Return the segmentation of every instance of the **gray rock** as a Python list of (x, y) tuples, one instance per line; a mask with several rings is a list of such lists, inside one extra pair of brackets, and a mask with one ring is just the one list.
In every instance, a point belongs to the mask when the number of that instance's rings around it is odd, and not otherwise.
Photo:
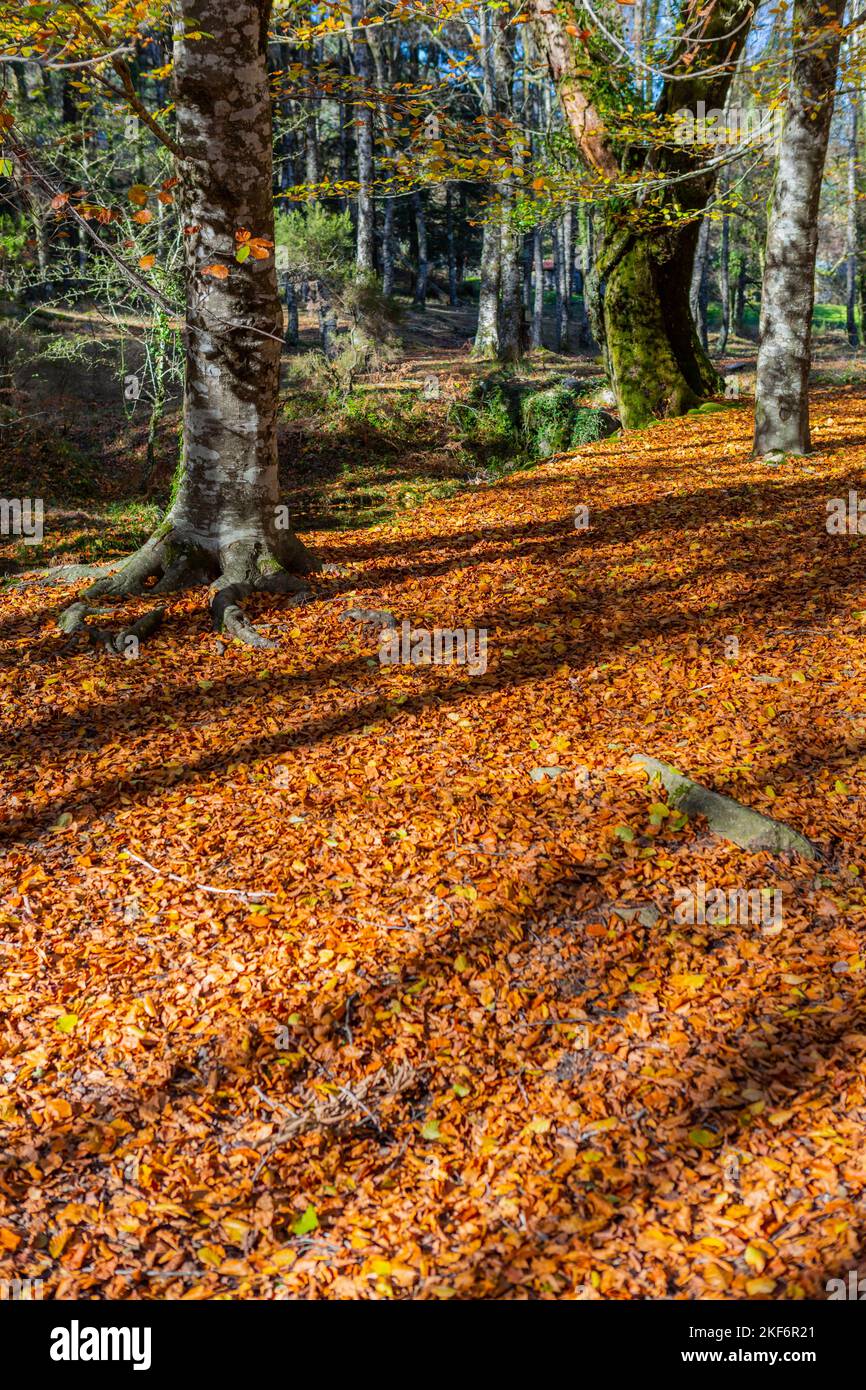
[(347, 609), (341, 616), (343, 621), (352, 621), (363, 625), (380, 629), (385, 628), (395, 628), (397, 624), (393, 614), (385, 610), (378, 610), (355, 608)]
[(793, 829), (746, 806), (727, 796), (714, 792), (680, 773), (677, 769), (648, 755), (634, 754), (633, 761), (645, 769), (651, 781), (658, 774), (667, 793), (669, 806), (692, 816), (704, 816), (714, 833), (744, 849), (753, 851), (766, 850), (777, 853), (787, 851), (797, 853), (808, 859), (820, 859), (820, 853), (808, 839)]
[(547, 778), (554, 780), (568, 770), (564, 767), (556, 766), (538, 766), (530, 770), (530, 776), (533, 781), (537, 783), (541, 782)]

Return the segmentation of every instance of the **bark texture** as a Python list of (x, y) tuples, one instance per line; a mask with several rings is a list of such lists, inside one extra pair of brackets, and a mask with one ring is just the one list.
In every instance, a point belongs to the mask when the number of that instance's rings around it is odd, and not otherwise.
[[(272, 134), (266, 63), (269, 0), (237, 0), (228, 8), (218, 0), (175, 0), (174, 80), (178, 138), (184, 156), (179, 165), (182, 222), (199, 230), (184, 239), (187, 322), (182, 458), (167, 514), (155, 533), (115, 574), (99, 581), (92, 592), (137, 593), (152, 578), (159, 593), (201, 582), (293, 591), (306, 586), (296, 576), (314, 569), (314, 562), (293, 534), (278, 489), (276, 421), (283, 322), (273, 253)], [(240, 232), (271, 244), (269, 256), (236, 261)], [(186, 42), (184, 32), (198, 35)]]
[(375, 268), (375, 219), (373, 194), (373, 112), (370, 103), (372, 85), (372, 62), (365, 29), (366, 0), (351, 0), (352, 50), (353, 61), (360, 88), (358, 106), (355, 111), (358, 178), (356, 262), (359, 270), (372, 273)]
[[(713, 189), (714, 173), (701, 146), (673, 143), (648, 150), (617, 146), (605, 127), (602, 112), (615, 103), (615, 65), (579, 5), (555, 6), (548, 0), (531, 0), (531, 9), (575, 144), (585, 165), (610, 184), (625, 174), (643, 173), (656, 185), (641, 203), (607, 198), (596, 223), (597, 247), (591, 274), (587, 278), (588, 309), (594, 336), (603, 347), (624, 426), (640, 427), (655, 417), (681, 414), (705, 395), (720, 392), (722, 384), (697, 336), (690, 311), (689, 296), (699, 223)], [(663, 66), (681, 75), (664, 83), (655, 111), (664, 120), (682, 108), (696, 110), (699, 99), (709, 108), (723, 109), (735, 67), (748, 33), (752, 10), (751, 0), (723, 0), (711, 7), (699, 0), (683, 0), (681, 25), (700, 41), (702, 72), (688, 77), (689, 54), (680, 39)]]
[(818, 209), (832, 113), (841, 38), (840, 28), (845, 0), (797, 0), (794, 10), (794, 58), (767, 234), (757, 370), (754, 448), (756, 455), (807, 453), (811, 447), (808, 394)]

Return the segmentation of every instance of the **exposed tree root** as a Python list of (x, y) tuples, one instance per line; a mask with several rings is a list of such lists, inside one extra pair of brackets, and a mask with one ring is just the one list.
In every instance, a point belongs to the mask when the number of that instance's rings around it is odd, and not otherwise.
[(262, 636), (249, 621), (240, 606), (241, 601), (249, 596), (253, 587), (244, 583), (231, 583), (224, 581), (215, 587), (210, 603), (210, 611), (214, 627), (218, 631), (224, 631), (249, 645), (262, 649), (273, 648), (277, 643)]
[(124, 650), (121, 639), (144, 639), (161, 622), (164, 609), (153, 610), (159, 617), (148, 627), (147, 616), (116, 635), (86, 623), (93, 612), (89, 605), (96, 599), (165, 594), (211, 584), (210, 612), (216, 629), (256, 648), (273, 648), (277, 643), (261, 635), (247, 618), (240, 604), (254, 592), (294, 595), (294, 602), (304, 602), (311, 591), (304, 576), (322, 567), (291, 532), (239, 537), (221, 546), (167, 520), (137, 551), (123, 561), (95, 566), (62, 566), (44, 575), (44, 582), (60, 584), (86, 578), (95, 580), (61, 616), (58, 625), (70, 638), (67, 648), (83, 640), (92, 646), (102, 645), (116, 655)]
[(119, 561), (109, 561), (92, 565), (80, 564), (66, 564), (54, 567), (41, 574), (34, 582), (44, 585), (64, 585), (99, 576), (104, 576), (107, 571), (117, 568)]
[(87, 621), (88, 617), (99, 616), (85, 601), (80, 600), (67, 607), (58, 620), (58, 627), (69, 637), (62, 650), (66, 651), (81, 644), (94, 648), (102, 647), (110, 656), (137, 656), (140, 644), (154, 633), (161, 625), (165, 612), (163, 608), (152, 609), (133, 623), (116, 632), (93, 625)]

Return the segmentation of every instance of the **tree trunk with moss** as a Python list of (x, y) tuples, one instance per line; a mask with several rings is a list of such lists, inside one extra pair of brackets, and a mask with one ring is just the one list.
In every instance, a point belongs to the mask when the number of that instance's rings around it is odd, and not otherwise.
[(691, 264), (698, 228), (692, 223), (653, 237), (623, 231), (617, 239), (603, 243), (603, 254), (588, 278), (587, 287), (591, 326), (596, 339), (603, 344), (609, 375), (616, 391), (620, 417), (626, 429), (640, 427), (653, 418), (682, 415), (703, 397), (721, 390), (720, 379), (699, 343), (689, 303), (690, 280), (683, 277), (682, 264)]
[[(639, 427), (658, 417), (682, 414), (706, 395), (720, 392), (723, 384), (697, 337), (688, 302), (699, 223), (715, 184), (706, 149), (674, 141), (631, 146), (607, 128), (618, 107), (636, 99), (627, 77), (612, 61), (591, 20), (576, 4), (551, 5), (548, 0), (532, 0), (532, 12), (547, 54), (550, 71), (582, 162), (610, 187), (623, 186), (621, 199), (607, 198), (593, 267), (587, 283), (588, 308), (594, 335), (603, 348), (624, 426)], [(660, 129), (681, 109), (696, 111), (698, 100), (721, 110), (748, 32), (753, 7), (742, 0), (722, 0), (713, 8), (699, 0), (682, 0), (681, 27), (700, 42), (701, 61), (707, 75), (688, 76), (689, 59), (685, 42), (678, 39), (663, 68), (679, 72), (676, 80), (667, 79), (655, 107)], [(635, 200), (625, 182), (643, 174), (643, 197)]]

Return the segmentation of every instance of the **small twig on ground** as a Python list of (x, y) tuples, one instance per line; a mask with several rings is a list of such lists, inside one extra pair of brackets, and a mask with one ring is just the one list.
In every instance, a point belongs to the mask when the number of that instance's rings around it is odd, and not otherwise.
[(265, 898), (274, 898), (276, 894), (263, 890), (240, 890), (215, 887), (193, 882), (170, 872), (164, 871), (153, 865), (143, 858), (128, 849), (124, 849), (123, 853), (155, 874), (159, 876), (193, 889), (214, 895), (238, 897), (245, 900), (257, 900)]

